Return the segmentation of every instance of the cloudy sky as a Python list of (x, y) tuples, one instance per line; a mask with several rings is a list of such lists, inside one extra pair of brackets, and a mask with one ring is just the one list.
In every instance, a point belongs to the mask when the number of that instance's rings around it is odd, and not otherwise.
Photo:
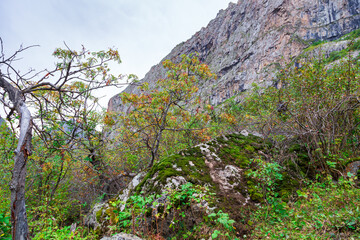
[[(179, 43), (188, 39), (196, 32), (207, 25), (210, 20), (214, 18), (220, 9), (225, 9), (231, 1), (227, 0), (0, 0), (0, 36), (4, 43), (5, 52), (11, 54), (21, 46), (40, 45), (40, 47), (33, 48), (22, 55), (22, 60), (17, 63), (16, 67), (25, 71), (31, 68), (41, 70), (46, 68), (51, 69), (54, 65), (54, 59), (51, 55), (56, 47), (64, 47), (64, 41), (71, 49), (81, 49), (81, 44), (93, 51), (106, 49), (113, 46), (119, 50), (123, 63), (114, 70), (116, 74), (123, 73), (133, 73), (142, 78), (149, 69), (164, 57)], [(108, 95), (101, 101), (105, 105), (110, 97), (120, 91), (114, 90), (102, 95)]]

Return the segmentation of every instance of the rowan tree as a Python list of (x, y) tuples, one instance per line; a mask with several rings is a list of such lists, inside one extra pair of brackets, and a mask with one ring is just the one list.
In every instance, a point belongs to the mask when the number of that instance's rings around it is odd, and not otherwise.
[[(183, 55), (179, 63), (175, 63), (169, 60), (163, 62), (164, 68), (168, 70), (165, 78), (157, 80), (155, 88), (149, 89), (148, 83), (143, 83), (139, 89), (143, 92), (139, 95), (126, 93), (121, 93), (121, 98), (124, 104), (130, 104), (130, 112), (122, 115), (121, 120), (122, 125), (119, 134), (121, 141), (125, 148), (133, 151), (149, 153), (149, 162), (148, 167), (152, 166), (154, 162), (159, 156), (160, 146), (166, 133), (170, 134), (196, 132), (198, 137), (203, 139), (207, 139), (205, 125), (209, 122), (211, 118), (207, 111), (213, 107), (206, 105), (199, 93), (199, 85), (201, 81), (205, 81), (215, 76), (206, 64), (201, 63), (197, 56), (193, 54), (189, 56)], [(174, 140), (171, 144), (175, 144)]]

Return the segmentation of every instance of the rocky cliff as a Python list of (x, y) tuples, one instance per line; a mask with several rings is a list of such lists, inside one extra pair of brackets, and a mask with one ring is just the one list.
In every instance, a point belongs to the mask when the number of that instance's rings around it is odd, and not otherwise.
[[(182, 54), (188, 54), (194, 52), (198, 52), (202, 61), (208, 64), (214, 72), (218, 75), (218, 79), (204, 84), (201, 90), (205, 92), (212, 104), (217, 105), (229, 98), (251, 87), (251, 84), (255, 82), (262, 85), (267, 85), (271, 84), (277, 69), (280, 65), (293, 59), (312, 43), (321, 40), (334, 40), (360, 27), (360, 0), (338, 0), (334, 1), (324, 0), (257, 0), (247, 1), (239, 0), (237, 4), (231, 2), (226, 10), (221, 10), (216, 17), (209, 24), (194, 35), (191, 39), (176, 46), (164, 59), (175, 59)], [(160, 63), (151, 68), (142, 81), (149, 82), (151, 87), (157, 79), (164, 76), (164, 70)], [(109, 103), (109, 111), (125, 111), (118, 96), (114, 96)], [(140, 93), (136, 86), (128, 86), (125, 92)]]

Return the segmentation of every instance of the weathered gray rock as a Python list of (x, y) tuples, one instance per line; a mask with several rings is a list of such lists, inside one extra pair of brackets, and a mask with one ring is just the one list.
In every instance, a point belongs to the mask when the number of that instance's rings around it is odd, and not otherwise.
[[(108, 200), (107, 202), (99, 203), (94, 206), (86, 217), (85, 220), (85, 225), (91, 227), (96, 230), (97, 230), (102, 233), (106, 233), (107, 229), (106, 229), (108, 221), (108, 219), (102, 217), (105, 213), (106, 209), (109, 209), (111, 206)], [(141, 179), (145, 176), (145, 172), (141, 172), (132, 179), (132, 180), (124, 190), (118, 195), (116, 199), (117, 201), (125, 203), (128, 199), (131, 193), (136, 186), (140, 183)], [(123, 204), (118, 208), (122, 211), (124, 209), (125, 205)]]
[(347, 170), (348, 173), (349, 171), (352, 175), (356, 176), (357, 175), (359, 170), (360, 170), (360, 161), (355, 161), (349, 164), (348, 165), (346, 170)]
[(91, 209), (90, 213), (86, 216), (85, 221), (85, 225), (94, 228), (92, 229), (96, 229), (100, 227), (101, 225), (97, 220), (96, 214), (104, 208), (107, 208), (108, 206), (108, 204), (106, 203), (98, 203), (100, 204), (95, 204), (95, 206)]
[[(209, 65), (214, 72), (218, 75), (218, 79), (203, 84), (201, 92), (206, 94), (210, 102), (216, 105), (237, 94), (250, 88), (253, 82), (263, 85), (270, 85), (276, 74), (276, 70), (280, 65), (301, 54), (304, 48), (308, 47), (311, 42), (319, 40), (332, 40), (337, 39), (343, 35), (359, 28), (360, 24), (360, 0), (317, 1), (309, 0), (261, 0), (245, 1), (241, 0), (236, 3), (230, 3), (227, 9), (219, 12), (216, 18), (209, 23), (207, 27), (200, 30), (189, 40), (178, 45), (164, 59), (175, 59), (182, 54), (187, 54), (198, 51), (202, 60)], [(158, 78), (163, 77), (165, 72), (161, 64), (153, 66), (142, 81), (149, 82), (150, 89)], [(122, 106), (119, 96), (114, 96), (109, 102), (109, 110), (127, 112), (126, 106)], [(139, 89), (133, 86), (128, 86), (125, 91), (139, 94)], [(337, 50), (345, 46), (332, 46)], [(329, 51), (334, 51), (333, 47)]]
[[(130, 195), (131, 191), (133, 191), (137, 185), (141, 182), (142, 178), (147, 174), (144, 172), (140, 172), (139, 174), (135, 176), (129, 184), (122, 192), (122, 193), (117, 196), (117, 199), (120, 201), (125, 203), (128, 199)], [(125, 204), (123, 204), (120, 208), (121, 211), (123, 211), (125, 207)]]
[(100, 239), (102, 240), (142, 240), (142, 239), (136, 236), (131, 234), (121, 233), (119, 234), (117, 234), (111, 237), (104, 237)]

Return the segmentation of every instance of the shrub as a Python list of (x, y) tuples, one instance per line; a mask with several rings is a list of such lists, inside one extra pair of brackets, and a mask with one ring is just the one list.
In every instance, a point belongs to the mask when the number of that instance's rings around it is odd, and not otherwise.
[(290, 68), (281, 70), (277, 80), (277, 85), (266, 89), (255, 87), (244, 103), (246, 111), (252, 123), (256, 123), (257, 129), (266, 136), (270, 135), (276, 140), (297, 137), (305, 146), (314, 165), (322, 170), (335, 170), (326, 162), (335, 162), (337, 167), (341, 166), (347, 158), (354, 157), (359, 153), (360, 135), (360, 105), (359, 92), (360, 84), (359, 80), (360, 74), (360, 64), (350, 59), (341, 61), (338, 65), (334, 65), (330, 71), (323, 58), (310, 61), (302, 62), (300, 68)]
[(357, 41), (352, 43), (349, 48), (351, 50), (360, 50), (360, 40)]
[(351, 32), (344, 37), (344, 40), (350, 40), (360, 37), (360, 29), (358, 29), (356, 30)]
[(4, 240), (8, 240), (12, 239), (11, 236), (11, 229), (10, 220), (10, 216), (7, 216), (7, 214), (0, 212), (0, 239)]

